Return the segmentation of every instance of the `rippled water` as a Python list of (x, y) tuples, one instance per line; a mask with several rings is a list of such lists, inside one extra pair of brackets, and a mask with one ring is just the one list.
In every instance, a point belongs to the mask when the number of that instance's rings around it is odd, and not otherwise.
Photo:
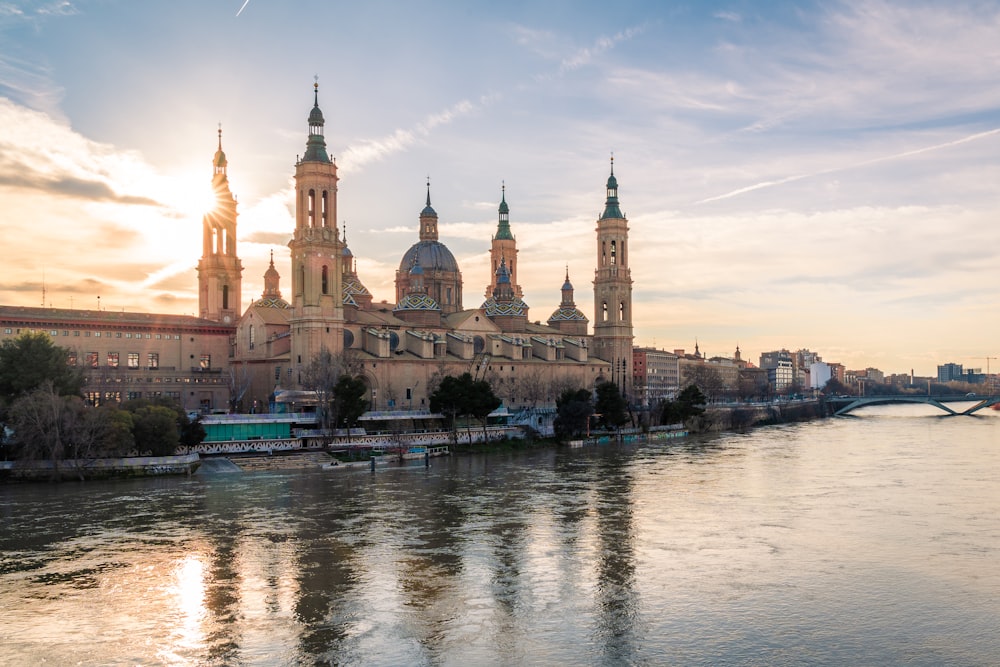
[(1000, 416), (938, 418), (922, 407), (870, 408), (864, 415), (648, 446), (608, 446), (434, 459), (432, 465), (378, 470), (197, 475), (193, 478), (0, 486), (0, 664), (161, 665), (513, 665), (622, 664), (740, 665), (823, 664), (991, 665), (1000, 663)]

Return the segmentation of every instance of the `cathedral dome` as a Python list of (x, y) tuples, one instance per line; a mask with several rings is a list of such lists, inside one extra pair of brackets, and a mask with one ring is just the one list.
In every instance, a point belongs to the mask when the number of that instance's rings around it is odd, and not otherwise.
[(426, 271), (432, 272), (437, 271), (458, 272), (459, 268), (456, 259), (449, 249), (441, 242), (434, 240), (422, 240), (415, 244), (404, 254), (399, 267), (400, 272), (408, 273), (414, 265), (418, 265)]

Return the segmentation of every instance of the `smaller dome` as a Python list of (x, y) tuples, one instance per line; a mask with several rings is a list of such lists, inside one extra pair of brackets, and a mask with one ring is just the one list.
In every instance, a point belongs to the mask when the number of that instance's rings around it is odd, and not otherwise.
[(564, 290), (573, 290), (574, 288), (569, 279), (568, 275), (561, 289)]
[(286, 301), (279, 296), (269, 296), (267, 297), (263, 297), (254, 302), (254, 307), (259, 308), (273, 308), (281, 310), (289, 310), (293, 307)]
[(578, 308), (572, 307), (564, 307), (556, 310), (550, 317), (548, 321), (550, 322), (569, 321), (581, 321), (586, 322), (587, 320), (586, 316)]
[(409, 294), (402, 299), (398, 305), (394, 308), (394, 312), (405, 311), (440, 311), (440, 307), (434, 299), (425, 294)]
[(525, 316), (528, 310), (527, 304), (522, 300), (516, 297), (509, 301), (505, 300), (498, 301), (495, 297), (490, 297), (481, 306), (487, 317), (506, 316)]

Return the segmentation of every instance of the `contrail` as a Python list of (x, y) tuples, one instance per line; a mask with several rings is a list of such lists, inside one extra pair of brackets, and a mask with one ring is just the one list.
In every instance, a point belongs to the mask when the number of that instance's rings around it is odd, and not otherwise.
[(967, 136), (956, 140), (903, 152), (896, 154), (871, 159), (850, 165), (822, 170), (807, 174), (794, 175), (775, 180), (766, 181), (737, 189), (724, 194), (708, 198), (695, 202), (695, 205), (713, 202), (730, 198), (756, 190), (780, 185), (804, 179), (848, 170), (888, 161), (912, 156), (958, 145), (987, 137), (993, 135), (1000, 134), (1000, 127), (990, 130)]
[(250, 0), (244, 0), (243, 4), (237, 13), (236, 16), (237, 17), (239, 16), (248, 4)]

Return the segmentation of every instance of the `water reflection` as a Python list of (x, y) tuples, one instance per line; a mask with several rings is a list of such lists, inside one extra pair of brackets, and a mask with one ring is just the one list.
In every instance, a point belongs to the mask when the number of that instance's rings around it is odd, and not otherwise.
[(1000, 654), (1000, 640), (988, 630), (1000, 613), (1000, 572), (993, 566), (1000, 537), (1000, 503), (994, 477), (1000, 466), (1000, 420), (912, 420), (894, 418), (881, 421), (845, 420), (772, 429), (657, 447), (613, 447), (456, 457), (431, 466), (363, 472), (271, 473), (85, 484), (0, 486), (0, 606), (5, 610), (0, 641), (11, 664), (397, 665), (402, 664), (846, 664), (992, 664)]
[(628, 662), (635, 654), (640, 641), (638, 623), (639, 596), (634, 586), (636, 577), (635, 540), (633, 522), (633, 482), (625, 456), (612, 456), (601, 461), (597, 468), (598, 481), (596, 491), (597, 532), (600, 545), (600, 555), (597, 563), (598, 575), (597, 601), (600, 608), (600, 621), (598, 636), (603, 645), (604, 657), (609, 664)]

